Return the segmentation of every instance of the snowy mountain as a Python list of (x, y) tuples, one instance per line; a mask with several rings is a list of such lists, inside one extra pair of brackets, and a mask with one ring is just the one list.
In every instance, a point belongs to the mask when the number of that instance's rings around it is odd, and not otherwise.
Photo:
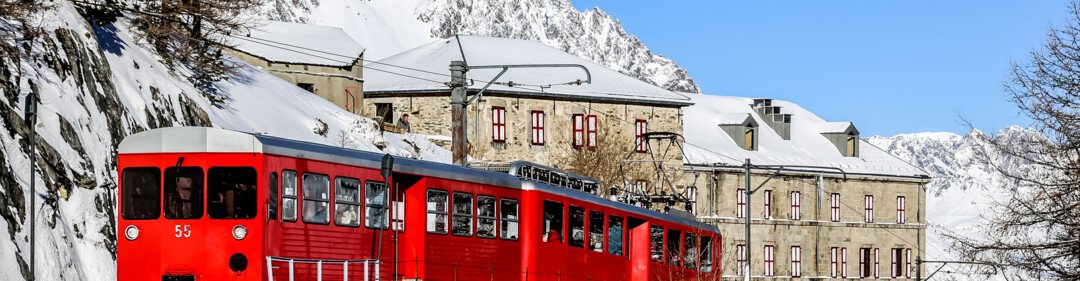
[[(874, 136), (865, 140), (930, 173), (932, 180), (927, 186), (928, 256), (927, 260), (957, 260), (956, 255), (948, 249), (950, 243), (945, 234), (957, 234), (968, 237), (978, 237), (979, 233), (975, 226), (986, 221), (984, 218), (994, 200), (1004, 198), (1001, 194), (1013, 192), (1019, 185), (1016, 181), (1005, 177), (993, 167), (979, 160), (980, 153), (985, 153), (993, 162), (1018, 172), (1030, 167), (1017, 158), (990, 149), (986, 137), (1005, 143), (1014, 143), (1018, 139), (1043, 138), (1039, 132), (1013, 125), (989, 136), (976, 129), (964, 136), (940, 132), (905, 134), (889, 137)], [(951, 274), (945, 279), (964, 280), (982, 279), (986, 276), (972, 276), (966, 277), (961, 274)], [(971, 273), (971, 269), (961, 266), (951, 265), (946, 270)]]
[(377, 60), (441, 38), (446, 38), (458, 34), (535, 40), (628, 75), (672, 91), (697, 93), (701, 91), (686, 70), (679, 67), (674, 61), (654, 53), (637, 38), (627, 33), (618, 20), (608, 15), (598, 8), (582, 12), (575, 9), (570, 0), (523, 0), (519, 1), (473, 0), (393, 0), (361, 1), (339, 0), (271, 0), (259, 16), (272, 20), (303, 22), (340, 27), (367, 47), (366, 59)]
[[(450, 153), (415, 135), (380, 134), (372, 120), (354, 115), (319, 97), (253, 67), (233, 60), (240, 68), (236, 74), (215, 85), (225, 94), (223, 103), (213, 104), (185, 78), (191, 71), (184, 69), (169, 70), (152, 49), (135, 40), (128, 22), (122, 18), (113, 24), (99, 25), (88, 23), (68, 1), (53, 1), (52, 7), (41, 14), (42, 36), (24, 46), (30, 49), (30, 55), (18, 63), (5, 53), (0, 59), (0, 167), (0, 280), (24, 280), (29, 274), (29, 212), (36, 213), (36, 249), (38, 280), (109, 280), (115, 278), (115, 245), (116, 147), (125, 136), (152, 128), (174, 126), (209, 126), (272, 135), (364, 150), (392, 153), (398, 156), (448, 162)], [(40, 98), (37, 123), (29, 126), (23, 120), (26, 94), (36, 92)], [(31, 160), (36, 168), (36, 193), (30, 195)], [(37, 147), (36, 160), (29, 157), (30, 143)], [(36, 196), (36, 208), (31, 208), (28, 196)], [(10, 30), (6, 22), (0, 21), (0, 30)], [(30, 129), (41, 134), (30, 140)]]

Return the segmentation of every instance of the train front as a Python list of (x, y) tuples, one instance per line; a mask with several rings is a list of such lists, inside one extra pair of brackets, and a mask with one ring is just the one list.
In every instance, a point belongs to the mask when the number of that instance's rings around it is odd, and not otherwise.
[(253, 136), (221, 129), (184, 127), (151, 130), (130, 136), (120, 144), (118, 159), (118, 209), (117, 280), (137, 280), (187, 281), (202, 280), (259, 280), (263, 277), (262, 236), (263, 216), (260, 195), (266, 192), (267, 184), (260, 181), (262, 157)]

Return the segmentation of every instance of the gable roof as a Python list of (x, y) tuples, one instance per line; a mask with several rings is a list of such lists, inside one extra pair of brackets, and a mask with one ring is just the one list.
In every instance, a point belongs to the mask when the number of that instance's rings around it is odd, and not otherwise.
[(820, 133), (827, 134), (849, 134), (847, 133), (859, 134), (858, 130), (854, 126), (853, 122), (827, 122), (821, 126)]
[[(591, 72), (592, 84), (566, 85), (571, 82), (587, 78), (583, 70), (576, 68), (510, 68), (497, 82), (505, 83), (492, 85), (485, 93), (495, 93), (596, 101), (615, 101), (684, 106), (691, 104), (688, 97), (669, 91), (535, 41), (473, 36), (460, 36), (460, 47), (458, 38), (442, 39), (372, 63), (365, 64), (365, 94), (388, 93), (448, 92), (449, 88), (443, 83), (450, 80), (449, 66), (451, 61), (464, 60), (471, 66), (521, 64), (581, 64)], [(499, 73), (501, 69), (472, 69), (467, 72), (470, 91), (476, 91), (482, 88)], [(504, 84), (511, 81), (517, 85), (511, 86)]]
[[(743, 115), (748, 114), (759, 123), (765, 120), (750, 106), (753, 102), (753, 98), (690, 94), (694, 105), (685, 109), (684, 135), (686, 143), (684, 163), (688, 165), (704, 165), (737, 166), (744, 164), (745, 159), (749, 157), (754, 165), (794, 165), (839, 168), (850, 174), (861, 174), (919, 178), (928, 177), (927, 173), (862, 140), (858, 157), (845, 157), (837, 149), (822, 133), (840, 127), (844, 130), (855, 127), (849, 122), (831, 122), (824, 120), (798, 105), (787, 101), (773, 100), (773, 106), (783, 106), (785, 112), (792, 114), (791, 131), (791, 140), (785, 140), (772, 129), (760, 129), (758, 133), (758, 146), (756, 151), (748, 151), (737, 145), (719, 126), (726, 116), (733, 114)], [(836, 172), (829, 169), (817, 169), (822, 172)]]
[(262, 26), (250, 29), (246, 34), (231, 36), (227, 38), (228, 43), (234, 45), (234, 49), (263, 59), (271, 62), (328, 66), (351, 66), (360, 58), (365, 48), (339, 28), (326, 26), (298, 23), (272, 21)]
[(717, 125), (737, 125), (741, 126), (752, 125), (757, 128), (758, 124), (749, 113), (719, 113), (714, 115), (714, 119)]

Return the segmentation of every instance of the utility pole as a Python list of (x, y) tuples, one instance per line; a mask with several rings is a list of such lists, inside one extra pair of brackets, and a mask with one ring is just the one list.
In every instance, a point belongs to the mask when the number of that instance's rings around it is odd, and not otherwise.
[(746, 202), (745, 207), (745, 239), (744, 256), (745, 264), (743, 273), (744, 273), (744, 281), (750, 281), (750, 273), (751, 263), (750, 259), (751, 245), (751, 196), (752, 192), (751, 185), (751, 163), (749, 158), (745, 158), (745, 198)]
[(30, 156), (29, 154), (30, 163), (30, 218), (29, 222), (30, 226), (30, 281), (35, 281), (35, 235), (36, 221), (35, 217), (36, 209), (35, 163), (36, 147), (35, 143), (36, 133), (35, 128), (36, 124), (37, 106), (36, 87), (26, 98), (25, 103), (24, 118), (29, 131), (29, 136), (28, 143), (30, 147)]
[(453, 165), (464, 166), (467, 164), (467, 155), (466, 151), (468, 142), (466, 134), (465, 118), (466, 88), (466, 65), (464, 61), (452, 61), (450, 65), (451, 77), (451, 81), (448, 85), (451, 87), (452, 123), (451, 127), (452, 133), (452, 144), (451, 146)]

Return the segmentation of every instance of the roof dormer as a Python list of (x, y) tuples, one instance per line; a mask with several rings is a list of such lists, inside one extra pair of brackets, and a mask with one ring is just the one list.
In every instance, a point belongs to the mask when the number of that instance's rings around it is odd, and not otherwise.
[(745, 150), (754, 151), (758, 150), (758, 131), (759, 125), (749, 113), (743, 114), (719, 114), (719, 118), (718, 125), (722, 131), (728, 134), (737, 145)]
[(824, 136), (832, 143), (843, 156), (848, 157), (859, 157), (859, 142), (860, 144), (859, 132), (855, 127), (852, 122), (829, 122), (822, 128), (821, 133)]

